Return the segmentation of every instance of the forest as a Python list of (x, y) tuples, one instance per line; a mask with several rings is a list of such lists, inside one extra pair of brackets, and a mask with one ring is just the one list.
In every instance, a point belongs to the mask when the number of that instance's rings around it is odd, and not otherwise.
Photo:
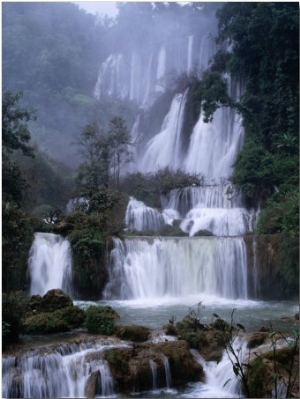
[[(100, 66), (111, 53), (116, 53), (124, 47), (133, 49), (143, 44), (145, 53), (156, 39), (181, 33), (188, 34), (204, 23), (203, 15), (216, 15), (217, 34), (214, 40), (217, 49), (205, 71), (192, 67), (188, 74), (177, 75), (171, 71), (158, 82), (166, 88), (162, 96), (155, 99), (143, 121), (146, 133), (150, 137), (158, 130), (174, 93), (189, 88), (185, 122), (185, 135), (187, 142), (193, 126), (199, 117), (201, 106), (205, 123), (211, 123), (217, 110), (225, 106), (235, 109), (242, 118), (245, 135), (244, 143), (233, 165), (231, 182), (242, 190), (247, 206), (259, 206), (261, 210), (255, 233), (276, 235), (285, 285), (282, 295), (294, 297), (298, 294), (299, 223), (299, 72), (299, 19), (298, 4), (286, 2), (202, 3), (195, 2), (183, 7), (175, 3), (118, 3), (119, 14), (115, 19), (99, 18), (80, 9), (73, 3), (20, 3), (3, 3), (2, 39), (3, 43), (2, 69), (3, 73), (2, 112), (2, 216), (3, 230), (2, 253), (2, 271), (3, 291), (27, 290), (27, 257), (35, 232), (55, 232), (69, 237), (74, 252), (77, 289), (81, 296), (94, 295), (103, 288), (104, 280), (97, 270), (102, 261), (108, 237), (122, 234), (124, 216), (129, 197), (133, 195), (150, 206), (157, 206), (160, 195), (176, 188), (202, 184), (203, 176), (169, 168), (160, 168), (156, 173), (124, 172), (133, 159), (135, 143), (130, 134), (140, 108), (138, 102), (127, 97), (118, 98), (107, 95), (96, 96), (95, 89)], [(86, 197), (91, 205), (80, 204), (70, 215), (65, 212), (69, 198)], [(230, 94), (228, 76), (241, 84), (243, 89), (239, 97)]]

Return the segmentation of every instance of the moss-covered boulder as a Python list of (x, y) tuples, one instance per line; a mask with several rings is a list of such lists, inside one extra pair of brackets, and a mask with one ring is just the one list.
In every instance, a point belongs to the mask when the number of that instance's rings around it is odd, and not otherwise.
[(204, 376), (202, 366), (194, 359), (189, 350), (188, 344), (184, 341), (170, 341), (168, 342), (135, 344), (133, 348), (116, 348), (108, 350), (104, 354), (105, 359), (108, 363), (113, 377), (117, 384), (118, 391), (124, 393), (148, 391), (154, 388), (178, 387), (184, 385), (189, 382), (203, 380)]
[(117, 385), (118, 392), (129, 393), (132, 389), (133, 385), (133, 381), (132, 374), (130, 367), (130, 361), (134, 356), (134, 348), (114, 348), (104, 352), (104, 359), (108, 362), (113, 378)]
[(137, 325), (127, 325), (121, 324), (123, 325), (116, 325), (115, 328), (115, 335), (120, 338), (122, 339), (131, 341), (136, 342), (143, 342), (148, 340), (152, 331), (148, 328), (143, 326)]
[(173, 386), (178, 386), (183, 385), (191, 381), (198, 381), (204, 378), (203, 368), (193, 357), (190, 352), (188, 343), (184, 341), (181, 340), (177, 341), (170, 341), (157, 343), (152, 349), (158, 354), (163, 354), (168, 360), (172, 378)]
[(47, 292), (44, 296), (39, 299), (39, 297), (38, 296), (34, 296), (32, 300), (33, 300), (36, 305), (36, 310), (40, 312), (53, 312), (59, 309), (62, 309), (68, 307), (73, 306), (73, 303), (71, 298), (65, 293), (60, 289), (52, 289)]
[(255, 332), (250, 334), (247, 340), (248, 340), (248, 348), (252, 349), (261, 345), (266, 341), (269, 336), (269, 334), (268, 332), (264, 332), (260, 331), (262, 332)]
[(24, 333), (31, 334), (45, 334), (61, 332), (65, 332), (83, 325), (85, 320), (85, 312), (78, 307), (73, 305), (51, 312), (42, 312), (33, 314), (26, 318), (24, 323), (23, 328)]

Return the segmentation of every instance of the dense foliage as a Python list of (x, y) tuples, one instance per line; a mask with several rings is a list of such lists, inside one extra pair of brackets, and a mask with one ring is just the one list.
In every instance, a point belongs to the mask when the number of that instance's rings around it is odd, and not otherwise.
[(102, 334), (109, 335), (113, 334), (114, 330), (115, 318), (119, 316), (117, 314), (110, 306), (90, 306), (86, 311), (86, 319), (85, 324), (89, 333), (96, 334)]

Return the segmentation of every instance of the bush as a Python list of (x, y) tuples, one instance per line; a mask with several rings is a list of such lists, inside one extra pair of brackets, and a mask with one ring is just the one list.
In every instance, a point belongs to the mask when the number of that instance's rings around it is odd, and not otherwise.
[(14, 342), (18, 340), (19, 336), (23, 331), (23, 325), (24, 319), (28, 304), (29, 298), (24, 293), (20, 292), (12, 292), (8, 294), (2, 294), (2, 325), (4, 325), (4, 328), (2, 332), (5, 343)]
[(118, 315), (111, 307), (107, 306), (90, 306), (86, 311), (86, 320), (85, 325), (89, 333), (96, 334), (100, 334), (109, 335), (113, 334), (114, 330), (115, 319)]
[(45, 334), (61, 332), (69, 331), (73, 328), (76, 328), (82, 326), (85, 320), (85, 312), (77, 306), (69, 306), (50, 313), (48, 312), (39, 313), (35, 315), (28, 317), (24, 325), (24, 331), (29, 334), (38, 334), (45, 333)]

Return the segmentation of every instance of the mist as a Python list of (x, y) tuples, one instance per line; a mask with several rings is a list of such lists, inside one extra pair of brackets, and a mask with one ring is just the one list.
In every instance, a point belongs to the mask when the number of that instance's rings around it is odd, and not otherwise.
[(93, 11), (102, 9), (103, 14), (93, 15), (87, 1), (84, 11), (82, 2), (72, 3), (3, 3), (3, 87), (7, 90), (24, 92), (23, 105), (36, 110), (37, 121), (31, 123), (32, 141), (43, 151), (56, 160), (75, 168), (82, 162), (75, 141), (85, 125), (95, 120), (105, 132), (110, 120), (114, 115), (124, 118), (130, 132), (136, 123), (139, 114), (142, 125), (151, 107), (161, 99), (164, 115), (158, 115), (147, 127), (142, 141), (147, 141), (154, 133), (159, 133), (163, 120), (168, 112), (179, 77), (191, 74), (199, 75), (206, 68), (215, 48), (214, 37), (217, 31), (216, 6), (207, 3), (201, 8), (197, 3), (181, 6), (176, 3), (165, 3), (135, 2), (123, 3), (95, 2)]

